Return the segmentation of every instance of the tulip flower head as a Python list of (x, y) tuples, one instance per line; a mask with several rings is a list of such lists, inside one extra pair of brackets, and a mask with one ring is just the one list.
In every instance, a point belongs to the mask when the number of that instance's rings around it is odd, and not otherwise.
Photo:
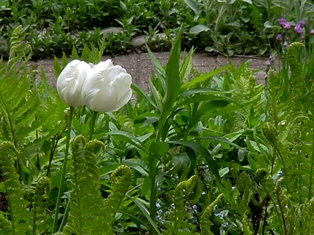
[(87, 77), (92, 71), (92, 69), (90, 65), (83, 61), (73, 60), (65, 67), (59, 76), (57, 80), (57, 84), (56, 85), (58, 93), (60, 97), (64, 102), (70, 106), (75, 107), (84, 105), (84, 102), (82, 98), (81, 93), (84, 82)]
[(90, 110), (100, 112), (106, 112), (115, 111), (119, 109), (127, 103), (130, 99), (132, 95), (131, 85), (132, 81), (131, 75), (127, 73), (125, 69), (118, 65), (114, 66), (110, 59), (109, 59), (93, 66), (92, 72), (86, 79), (83, 86), (82, 93), (82, 98), (84, 101), (84, 103)]

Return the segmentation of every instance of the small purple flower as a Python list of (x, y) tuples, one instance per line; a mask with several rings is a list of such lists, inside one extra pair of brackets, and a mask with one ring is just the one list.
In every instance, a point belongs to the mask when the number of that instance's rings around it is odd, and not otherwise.
[(289, 30), (291, 26), (291, 23), (290, 22), (286, 22), (281, 25), (284, 29)]
[(285, 18), (279, 18), (278, 21), (280, 24), (281, 26), (282, 24), (287, 22)]
[(280, 42), (281, 40), (282, 42), (282, 35), (281, 34), (277, 34), (276, 39), (276, 40)]
[(288, 42), (286, 41), (285, 40), (283, 45), (286, 50), (289, 46)]
[(303, 20), (298, 23), (299, 24), (301, 28), (303, 28), (305, 24), (305, 22)]
[(299, 24), (297, 24), (294, 29), (294, 30), (297, 34), (301, 35), (303, 31), (301, 25)]
[(311, 29), (310, 31), (310, 35), (314, 35), (314, 29)]

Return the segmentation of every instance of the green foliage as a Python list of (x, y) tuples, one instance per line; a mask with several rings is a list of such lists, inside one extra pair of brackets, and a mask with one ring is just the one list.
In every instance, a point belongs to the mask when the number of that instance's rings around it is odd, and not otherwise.
[[(28, 29), (26, 39), (32, 47), (33, 53), (33, 58), (60, 56), (64, 53), (70, 56), (74, 44), (81, 54), (85, 44), (96, 45), (105, 38), (106, 44), (105, 52), (109, 54), (118, 53), (128, 53), (138, 48), (133, 48), (132, 39), (139, 35), (144, 35), (148, 36), (147, 43), (152, 51), (168, 50), (174, 34), (178, 28), (183, 27), (183, 46), (189, 48), (193, 45), (208, 52), (221, 53), (231, 56), (237, 54), (265, 54), (275, 47), (276, 43), (275, 38), (280, 29), (277, 22), (278, 18), (286, 17), (289, 21), (294, 19), (293, 25), (301, 20), (305, 20), (310, 23), (313, 19), (314, 6), (312, 1), (306, 0), (300, 2), (295, 0), (279, 1), (260, 0), (256, 1), (247, 0), (237, 1), (175, 0), (156, 0), (148, 2), (143, 0), (138, 1), (130, 0), (119, 1), (87, 0), (56, 1), (48, 0), (19, 1), (15, 2), (4, 0), (0, 12), (2, 23), (0, 37), (0, 51), (2, 56), (9, 57), (9, 50), (6, 44), (7, 39), (11, 37), (13, 29), (19, 24)], [(111, 27), (120, 27), (116, 31)], [(160, 32), (163, 36), (158, 38)]]
[(109, 196), (105, 201), (105, 205), (104, 209), (106, 212), (106, 219), (107, 223), (111, 225), (113, 223), (114, 215), (116, 214), (123, 199), (130, 186), (131, 181), (132, 177), (132, 173), (129, 167), (122, 165), (121, 165), (112, 173), (111, 177), (112, 183), (112, 187), (111, 192)]
[(99, 169), (97, 165), (95, 150), (99, 149), (104, 150), (104, 146), (102, 142), (96, 140), (90, 141), (86, 144), (84, 136), (77, 136), (73, 141), (72, 146), (73, 160), (71, 181), (72, 187), (71, 193), (69, 217), (63, 231), (66, 234), (113, 234), (112, 230), (112, 226), (114, 222), (114, 218), (125, 195), (131, 183), (132, 173), (130, 169), (126, 166), (121, 165), (111, 174), (112, 186), (111, 193), (107, 199), (102, 199), (100, 188), (100, 180)]
[[(189, 210), (186, 205), (188, 203), (191, 208), (193, 205), (192, 201), (196, 202), (199, 200), (201, 191), (196, 189), (196, 192), (200, 192), (194, 194), (194, 200), (190, 197), (195, 187), (201, 188), (201, 182), (195, 174), (190, 179), (180, 182), (176, 187), (173, 193), (173, 208), (167, 216), (168, 221), (164, 224), (166, 229), (163, 233), (164, 235), (171, 234), (195, 234), (195, 226), (190, 221), (190, 215)], [(192, 202), (187, 202), (190, 200)]]
[(45, 224), (46, 210), (46, 200), (48, 199), (50, 192), (50, 180), (44, 176), (37, 182), (34, 198), (34, 204), (31, 212), (28, 208), (29, 206), (29, 202), (25, 200), (25, 192), (21, 186), (19, 179), (19, 175), (16, 170), (14, 163), (16, 160), (19, 153), (14, 146), (13, 143), (5, 141), (0, 144), (0, 168), (4, 183), (9, 206), (9, 217), (2, 215), (0, 221), (1, 226), (0, 230), (1, 234), (8, 234), (6, 235), (15, 234), (41, 234), (46, 232), (48, 226)]
[[(0, 141), (0, 165), (3, 181), (0, 185), (0, 193), (5, 193), (9, 206), (0, 218), (0, 234), (50, 234), (53, 220), (60, 231), (54, 234), (187, 234), (312, 234), (313, 224), (314, 135), (313, 130), (313, 61), (310, 49), (299, 43), (291, 44), (284, 52), (280, 71), (269, 70), (266, 86), (256, 83), (253, 71), (249, 69), (249, 61), (237, 67), (230, 65), (200, 75), (192, 66), (193, 49), (181, 58), (181, 32), (175, 40), (168, 61), (163, 67), (148, 48), (148, 50), (156, 70), (150, 81), (150, 93), (146, 92), (136, 85), (132, 86), (137, 99), (130, 102), (118, 112), (107, 113), (96, 116), (85, 107), (70, 109), (74, 115), (71, 129), (64, 120), (69, 114), (55, 92), (45, 81), (44, 72), (26, 67), (30, 51), (28, 46), (24, 43), (25, 31), (18, 27), (13, 33), (10, 66), (4, 63), (1, 68), (0, 93), (1, 130)], [(100, 50), (94, 46), (72, 49), (73, 58), (80, 58), (96, 64), (102, 56), (105, 44), (99, 43)], [(55, 205), (61, 169), (65, 174), (68, 183), (60, 187), (62, 196), (56, 218), (50, 215)], [(239, 4), (240, 1), (220, 1), (221, 8), (215, 16), (220, 17), (230, 11), (227, 5)], [(203, 17), (200, 2), (184, 1), (193, 12)], [(85, 138), (90, 132), (90, 125), (92, 117), (96, 117), (94, 137), (98, 139), (86, 143)], [(55, 77), (68, 62), (64, 53), (61, 63), (55, 58)], [(120, 4), (127, 11), (139, 11), (138, 5), (130, 1)], [(73, 147), (65, 154), (65, 139), (69, 135)], [(60, 169), (66, 155), (69, 154), (69, 167)], [(244, 5), (251, 9), (256, 2), (245, 1)], [(225, 22), (217, 22), (215, 29), (223, 28)], [(164, 0), (161, 9), (167, 12), (167, 4)], [(41, 77), (38, 83), (32, 80), (37, 76)], [(140, 21), (140, 16), (129, 21)], [(71, 1), (68, 6), (76, 7)], [(184, 35), (185, 25), (182, 29)]]
[(212, 213), (213, 209), (214, 206), (218, 203), (220, 199), (223, 195), (224, 194), (220, 194), (205, 210), (202, 215), (201, 218), (200, 224), (201, 228), (201, 234), (208, 235), (214, 234), (210, 231), (210, 228), (212, 224), (209, 219)]
[[(19, 154), (17, 150), (11, 142), (6, 142), (6, 141), (0, 144), (0, 167), (5, 186), (5, 190), (7, 194), (10, 212), (10, 223), (2, 214), (2, 229), (5, 234), (25, 234), (28, 229), (30, 222), (29, 213), (27, 213), (27, 209), (28, 203), (24, 198), (24, 192), (21, 188), (19, 177), (14, 166), (14, 162), (15, 162)], [(13, 152), (13, 154), (9, 155), (10, 152)]]
[(103, 205), (103, 201), (99, 190), (100, 186), (98, 167), (96, 163), (96, 156), (94, 153), (94, 148), (104, 148), (103, 144), (98, 141), (90, 141), (85, 146), (85, 138), (82, 136), (78, 136), (72, 141), (73, 164), (71, 180), (72, 187), (70, 205), (70, 211), (68, 220), (64, 230), (64, 234), (102, 234), (102, 232), (98, 229), (101, 228), (106, 231), (110, 231), (109, 223), (104, 218), (103, 214), (105, 213)]
[(51, 190), (51, 183), (50, 179), (46, 177), (41, 177), (43, 178), (40, 178), (36, 185), (35, 193), (34, 197), (33, 216), (33, 234), (42, 234), (46, 232), (49, 226), (46, 222), (47, 213), (46, 212), (46, 200), (49, 198)]

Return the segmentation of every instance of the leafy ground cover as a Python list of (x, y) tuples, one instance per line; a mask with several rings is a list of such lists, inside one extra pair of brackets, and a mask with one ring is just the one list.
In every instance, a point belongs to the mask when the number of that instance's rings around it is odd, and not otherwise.
[[(169, 50), (177, 29), (181, 27), (183, 31), (182, 40), (182, 47), (190, 49), (192, 44), (199, 50), (215, 53), (223, 53), (230, 56), (237, 54), (261, 54), (270, 53), (276, 44), (276, 36), (281, 29), (277, 22), (278, 18), (286, 17), (291, 22), (292, 28), (301, 20), (308, 22), (305, 28), (308, 36), (312, 26), (314, 8), (312, 0), (304, 0), (300, 1), (292, 0), (287, 1), (279, 0), (272, 1), (266, 0), (221, 0), (217, 1), (209, 0), (167, 0), (141, 1), (127, 0), (122, 1), (114, 0), (71, 0), (67, 1), (55, 0), (34, 0), (30, 1), (22, 0), (13, 1), (3, 0), (0, 8), (1, 28), (0, 39), (2, 56), (8, 57), (7, 40), (11, 35), (14, 28), (19, 24), (27, 28), (27, 35), (26, 39), (33, 48), (33, 58), (60, 56), (64, 53), (70, 56), (74, 44), (80, 54), (85, 43), (96, 45), (105, 38), (105, 53), (127, 53), (133, 50), (131, 40), (137, 35), (146, 34), (152, 39), (158, 33), (164, 33), (164, 37), (157, 40), (147, 40), (153, 50)], [(108, 34), (104, 35), (102, 30), (108, 27), (120, 27), (123, 31), (116, 34)]]
[[(131, 85), (136, 98), (116, 112), (94, 113), (84, 106), (69, 109), (47, 82), (43, 71), (33, 70), (26, 65), (31, 56), (31, 46), (25, 39), (26, 33), (20, 26), (11, 33), (10, 56), (8, 62), (1, 61), (0, 98), (0, 139), (1, 199), (0, 234), (216, 234), (313, 234), (313, 172), (314, 168), (313, 91), (313, 50), (300, 42), (280, 43), (276, 57), (271, 57), (267, 64), (268, 74), (265, 85), (255, 83), (254, 71), (249, 69), (249, 62), (236, 67), (231, 64), (200, 75), (192, 66), (193, 49), (180, 61), (181, 42), (180, 31), (174, 42), (167, 65), (162, 67), (151, 52), (149, 52), (157, 72), (150, 79), (150, 93), (145, 92), (135, 84)], [(105, 48), (85, 47), (80, 55), (74, 47), (71, 57), (87, 62), (98, 63)], [(65, 55), (61, 63), (55, 58), (54, 71), (57, 78), (68, 62)], [(275, 59), (280, 60), (280, 69), (276, 72), (272, 66)]]

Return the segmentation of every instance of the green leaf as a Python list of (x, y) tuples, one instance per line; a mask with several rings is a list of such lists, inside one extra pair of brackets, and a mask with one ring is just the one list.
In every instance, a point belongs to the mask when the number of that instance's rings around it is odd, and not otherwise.
[(206, 73), (201, 75), (200, 76), (195, 78), (187, 83), (183, 85), (182, 86), (182, 90), (184, 90), (204, 81), (205, 81), (210, 78), (224, 71), (232, 68), (234, 66), (232, 65), (229, 65), (222, 67)]
[(198, 143), (197, 142), (189, 141), (175, 140), (171, 140), (173, 141), (169, 141), (169, 143), (177, 144), (178, 145), (182, 145), (188, 147), (201, 154), (201, 156), (203, 156), (205, 160), (206, 161), (211, 173), (212, 173), (218, 182), (219, 183), (221, 184), (221, 181), (218, 169), (219, 169), (217, 162), (212, 158), (207, 150)]
[[(178, 109), (177, 108), (187, 104), (199, 102), (204, 101), (206, 101), (210, 107), (213, 107), (214, 102), (220, 102), (218, 101), (225, 102), (226, 102), (225, 105), (230, 104), (228, 103), (232, 102), (232, 99), (225, 97), (217, 96), (209, 94), (197, 94), (199, 95), (194, 95), (194, 96), (183, 99), (183, 101), (179, 103), (177, 103), (174, 109)], [(206, 108), (207, 112), (210, 110)]]
[(172, 110), (173, 106), (173, 105), (177, 99), (180, 92), (181, 85), (179, 67), (180, 60), (181, 44), (181, 33), (180, 31), (175, 41), (173, 48), (171, 49), (169, 58), (166, 69), (166, 81), (165, 94), (166, 92), (163, 102), (163, 107), (160, 118), (158, 129), (160, 131), (162, 130), (168, 116)]
[(155, 103), (153, 101), (149, 96), (141, 87), (134, 83), (132, 83), (131, 88), (135, 91), (136, 95), (141, 97), (147, 101), (149, 103), (156, 109), (157, 109), (157, 107)]
[(157, 226), (151, 218), (147, 209), (141, 200), (142, 199), (137, 198), (135, 199), (127, 194), (125, 195), (130, 198), (138, 207), (142, 212), (146, 218), (150, 223), (153, 227), (157, 233), (158, 235), (162, 235), (161, 234)]
[(153, 142), (150, 146), (150, 148), (149, 149), (152, 154), (159, 156), (161, 156), (167, 152), (169, 148), (169, 144), (168, 144), (164, 142)]
[(72, 59), (79, 59), (79, 57), (76, 49), (75, 46), (73, 46), (72, 51)]
[(268, 21), (267, 20), (264, 24), (264, 27), (267, 28), (274, 28), (277, 26), (272, 25), (272, 23)]
[(198, 138), (201, 139), (209, 139), (224, 143), (228, 144), (229, 145), (233, 146), (237, 148), (239, 148), (241, 147), (236, 144), (232, 142), (225, 138), (217, 136), (205, 136), (203, 137)]
[(211, 29), (204, 25), (197, 25), (193, 27), (192, 27), (189, 32), (192, 34), (198, 34), (204, 31), (207, 31)]
[(107, 135), (112, 136), (116, 136), (125, 141), (129, 143), (149, 155), (150, 153), (148, 149), (146, 147), (140, 140), (128, 133), (123, 131), (115, 130), (117, 131), (111, 131), (107, 133)]
[(54, 75), (56, 79), (57, 79), (61, 72), (61, 67), (58, 59), (55, 55), (54, 57), (54, 65), (53, 63)]
[(184, 0), (184, 1), (187, 5), (189, 7), (194, 11), (194, 13), (198, 15), (200, 12), (199, 8), (196, 2), (192, 0)]

